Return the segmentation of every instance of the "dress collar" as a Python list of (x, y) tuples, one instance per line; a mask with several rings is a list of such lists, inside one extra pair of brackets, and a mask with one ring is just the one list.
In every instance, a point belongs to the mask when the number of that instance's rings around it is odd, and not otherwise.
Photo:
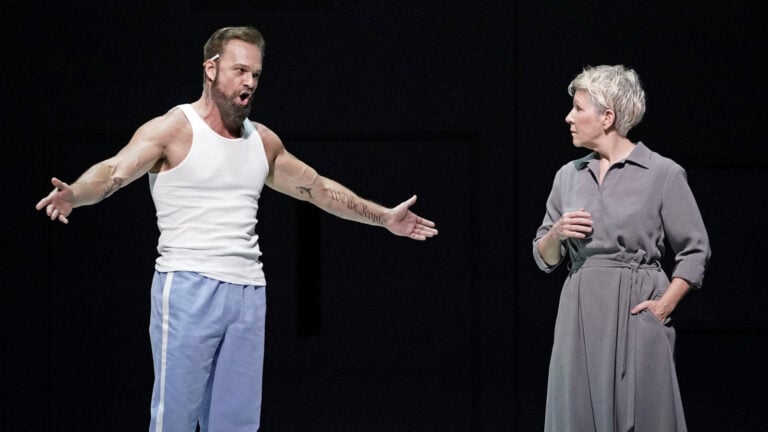
[[(616, 163), (629, 162), (636, 165), (648, 169), (650, 166), (651, 150), (640, 141), (639, 140), (635, 147), (627, 158)], [(599, 156), (598, 153), (593, 151), (587, 155), (574, 161), (573, 162), (577, 170), (581, 170), (588, 166), (590, 162), (599, 160)]]

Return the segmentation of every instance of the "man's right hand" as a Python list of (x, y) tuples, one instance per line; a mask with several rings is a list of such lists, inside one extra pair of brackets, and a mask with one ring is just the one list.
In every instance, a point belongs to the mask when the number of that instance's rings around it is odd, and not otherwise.
[(39, 201), (35, 207), (38, 210), (45, 208), (47, 214), (51, 220), (58, 220), (65, 224), (69, 223), (67, 218), (74, 208), (74, 194), (70, 186), (54, 177), (50, 180), (54, 188), (49, 195)]

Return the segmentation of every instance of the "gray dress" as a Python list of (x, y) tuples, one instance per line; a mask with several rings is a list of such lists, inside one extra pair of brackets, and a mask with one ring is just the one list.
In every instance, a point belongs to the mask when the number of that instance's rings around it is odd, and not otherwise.
[(606, 174), (602, 184), (598, 184), (599, 160), (596, 152), (566, 164), (557, 173), (547, 203), (546, 214), (533, 242), (533, 257), (542, 271), (551, 272), (561, 263), (549, 267), (537, 252), (536, 243), (565, 212), (583, 208), (592, 215), (593, 231), (586, 239), (568, 239), (561, 244), (561, 255), (569, 257), (569, 273), (561, 292), (550, 364), (546, 407), (545, 430), (558, 432), (613, 431), (653, 432), (687, 431), (674, 364), (675, 332), (669, 322), (661, 322), (648, 310), (632, 316), (629, 311), (643, 300), (660, 298), (670, 283), (659, 262), (665, 251), (664, 241), (666, 237), (675, 254), (675, 266), (671, 276), (682, 278), (698, 289), (701, 285), (710, 254), (708, 238), (697, 204), (687, 183), (685, 170), (673, 161), (650, 150), (639, 142), (627, 159), (614, 164)]

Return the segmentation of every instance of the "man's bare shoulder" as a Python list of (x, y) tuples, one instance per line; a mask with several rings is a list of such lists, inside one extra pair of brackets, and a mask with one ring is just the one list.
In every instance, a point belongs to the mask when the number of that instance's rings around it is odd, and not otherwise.
[(280, 139), (277, 134), (265, 125), (254, 121), (252, 123), (260, 135), (261, 139), (264, 141), (270, 141), (274, 143), (275, 141), (280, 142)]
[(283, 143), (277, 134), (265, 125), (257, 122), (252, 122), (261, 137), (267, 157), (271, 164), (277, 154), (284, 150)]
[(171, 142), (176, 138), (180, 138), (191, 134), (191, 127), (184, 113), (179, 108), (173, 108), (167, 112), (151, 119), (142, 125), (138, 131), (160, 141)]
[(187, 155), (192, 142), (192, 128), (183, 112), (176, 107), (167, 112), (151, 119), (139, 127), (131, 141), (140, 147), (153, 148), (159, 153), (158, 162), (153, 168), (153, 172), (170, 169), (178, 165)]

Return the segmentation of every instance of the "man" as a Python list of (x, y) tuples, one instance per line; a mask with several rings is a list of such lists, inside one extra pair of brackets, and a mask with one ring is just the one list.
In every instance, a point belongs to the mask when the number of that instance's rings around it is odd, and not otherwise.
[(176, 107), (140, 126), (127, 145), (112, 157), (90, 167), (71, 185), (52, 177), (53, 191), (35, 206), (53, 219), (66, 224), (73, 208), (97, 203), (148, 172), (160, 233), (152, 292), (150, 328), (155, 377), (152, 399), (150, 431), (194, 431), (199, 422), (202, 431), (256, 431), (259, 426), (264, 342), (265, 282), (255, 230), (258, 200), (264, 184), (279, 192), (310, 203), (341, 218), (385, 228), (396, 235), (422, 241), (437, 234), (434, 223), (411, 212), (416, 195), (391, 209), (361, 198), (337, 182), (319, 175), (315, 170), (287, 152), (278, 136), (264, 125), (247, 120), (262, 68), (264, 41), (262, 35), (252, 27), (227, 27), (215, 31), (204, 46), (203, 91), (198, 101)]

